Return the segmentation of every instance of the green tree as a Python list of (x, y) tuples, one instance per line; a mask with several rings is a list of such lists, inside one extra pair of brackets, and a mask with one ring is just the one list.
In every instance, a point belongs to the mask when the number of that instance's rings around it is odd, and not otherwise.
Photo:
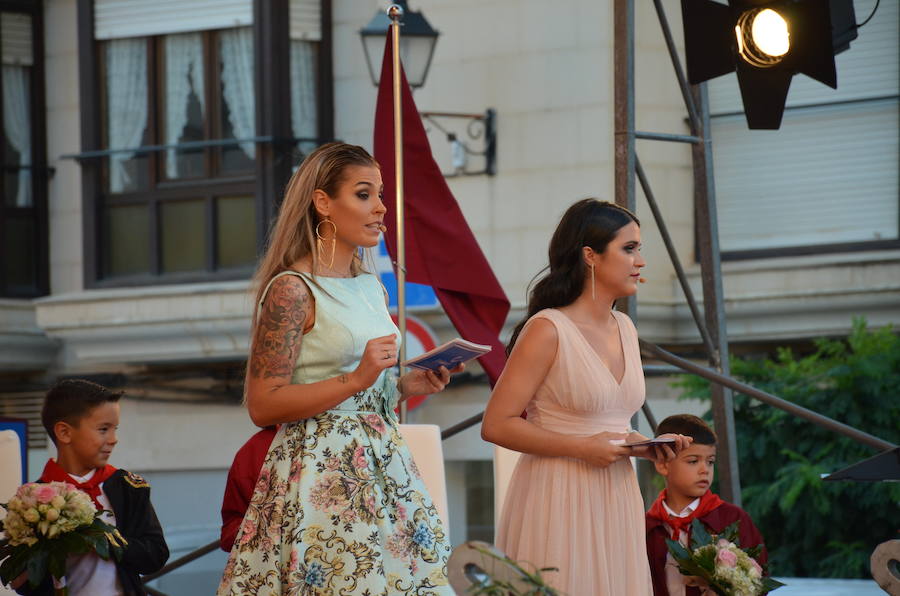
[[(770, 553), (770, 569), (774, 575), (806, 577), (870, 577), (868, 562), (872, 551), (881, 542), (898, 536), (900, 525), (900, 482), (824, 482), (820, 477), (876, 454), (872, 449), (771, 406), (742, 395), (735, 395), (734, 407), (743, 504), (763, 533)], [(844, 341), (819, 339), (812, 354), (798, 358), (788, 349), (778, 349), (775, 359), (732, 359), (732, 375), (753, 386), (891, 442), (900, 444), (900, 339), (890, 327), (869, 331), (864, 319), (855, 319), (851, 335)], [(683, 389), (682, 398), (710, 399), (708, 382), (696, 376), (685, 376), (674, 385)]]

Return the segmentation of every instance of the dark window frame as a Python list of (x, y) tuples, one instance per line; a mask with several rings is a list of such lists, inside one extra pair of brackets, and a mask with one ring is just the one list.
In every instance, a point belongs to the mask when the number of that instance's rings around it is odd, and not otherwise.
[[(256, 244), (258, 254), (263, 250), (270, 222), (274, 216), (298, 153), (290, 133), (290, 105), (289, 0), (253, 0), (253, 24), (255, 77), (256, 135), (266, 140), (257, 143), (257, 153), (253, 168), (246, 176), (161, 181), (151, 193), (141, 192), (141, 204), (148, 204), (150, 223), (150, 272), (128, 276), (105, 276), (103, 269), (104, 246), (102, 218), (105, 201), (105, 159), (81, 158), (82, 172), (84, 250), (84, 282), (86, 288), (123, 287), (221, 281), (247, 278), (254, 267), (218, 268), (215, 262), (216, 217), (215, 202), (217, 197), (253, 196), (256, 215)], [(161, 203), (180, 199), (203, 199), (206, 204), (207, 241), (206, 270), (186, 273), (161, 273), (159, 209)], [(100, 48), (103, 44), (94, 39), (93, 0), (78, 0), (79, 59), (82, 153), (104, 149)], [(321, 142), (332, 139), (334, 126), (331, 17), (331, 0), (321, 0), (321, 38), (318, 55), (318, 135)], [(161, 63), (157, 45), (152, 38), (149, 43), (148, 130), (158, 138), (144, 140), (149, 144), (158, 143), (161, 132), (155, 123)], [(159, 172), (159, 152), (149, 152), (151, 174), (155, 183)], [(205, 72), (207, 100), (217, 90), (210, 78), (215, 69), (206, 67)], [(206, 173), (215, 168), (216, 150), (205, 150)], [(109, 204), (124, 204), (137, 198), (130, 193), (116, 195)], [(211, 33), (204, 31), (204, 44), (208, 45), (213, 38)], [(215, 121), (216, 115), (211, 114), (206, 121)]]
[(721, 252), (721, 260), (726, 261), (735, 261), (773, 258), (848, 253), (857, 253), (869, 251), (891, 250), (900, 248), (900, 239), (889, 239), (885, 240), (876, 240), (845, 243), (834, 243), (814, 245), (791, 246), (778, 248), (752, 249), (725, 251)]
[[(35, 285), (32, 289), (23, 291), (8, 286), (7, 259), (16, 259), (18, 254), (0, 255), (0, 297), (28, 299), (46, 295), (49, 291), (48, 208), (48, 184), (51, 171), (47, 162), (46, 121), (45, 63), (43, 3), (24, 0), (0, 0), (0, 12), (26, 14), (31, 17), (33, 62), (30, 81), (31, 101), (31, 177), (32, 207), (8, 207), (0, 200), (0, 246), (3, 246), (7, 218), (29, 219), (34, 223), (35, 241), (31, 249), (34, 254), (34, 272)], [(7, 168), (4, 155), (5, 147), (0, 142), (0, 189), (4, 188), (5, 176), (18, 174), (19, 168)], [(0, 94), (2, 94), (2, 77), (0, 77)], [(0, 127), (2, 127), (2, 110), (0, 110)]]

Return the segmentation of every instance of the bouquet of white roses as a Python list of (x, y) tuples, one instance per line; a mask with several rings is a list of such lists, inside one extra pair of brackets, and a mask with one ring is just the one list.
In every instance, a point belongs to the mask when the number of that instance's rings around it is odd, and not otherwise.
[(126, 542), (116, 528), (100, 519), (98, 511), (87, 494), (71, 485), (63, 482), (28, 483), (21, 486), (7, 504), (1, 504), (8, 512), (0, 524), (3, 534), (0, 538), (0, 580), (9, 583), (27, 570), (30, 586), (37, 587), (50, 573), (57, 587), (64, 586), (63, 578), (66, 572), (66, 558), (70, 555), (82, 554), (94, 551), (102, 558), (120, 560)]
[(730, 525), (719, 534), (709, 534), (701, 522), (695, 518), (691, 525), (690, 549), (671, 539), (666, 540), (669, 551), (679, 566), (679, 570), (682, 574), (701, 578), (718, 596), (758, 596), (785, 584), (764, 575), (762, 568), (755, 559), (761, 551), (760, 546), (744, 550), (738, 546), (739, 522)]

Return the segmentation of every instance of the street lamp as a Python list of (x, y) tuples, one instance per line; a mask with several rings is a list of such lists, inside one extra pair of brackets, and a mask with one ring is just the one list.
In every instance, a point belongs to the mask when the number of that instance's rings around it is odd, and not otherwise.
[[(369, 72), (374, 85), (379, 86), (385, 42), (392, 21), (389, 13), (400, 19), (401, 30), (399, 47), (400, 58), (409, 84), (413, 89), (423, 86), (428, 73), (439, 32), (433, 29), (421, 13), (410, 11), (405, 0), (398, 0), (386, 11), (378, 11), (372, 19), (360, 32)], [(447, 177), (479, 175), (486, 174), (492, 176), (496, 174), (496, 111), (488, 108), (484, 113), (420, 112), (420, 117), (431, 126), (443, 133), (451, 147), (452, 171), (444, 174)], [(484, 169), (467, 168), (468, 156), (484, 157)], [(469, 146), (473, 143), (481, 147), (476, 149)]]
[[(399, 0), (394, 3), (402, 8), (402, 32), (400, 44), (400, 56), (407, 79), (411, 87), (416, 88), (423, 86), (426, 79), (439, 33), (433, 29), (421, 13), (409, 10), (405, 0)], [(376, 87), (379, 83), (386, 36), (392, 21), (382, 9), (372, 19), (360, 32), (371, 78)]]
[(689, 82), (696, 84), (736, 70), (749, 129), (779, 129), (791, 80), (795, 74), (802, 73), (833, 88), (837, 88), (834, 55), (849, 48), (849, 44), (858, 34), (852, 0), (728, 0), (728, 6), (711, 0), (681, 0)]

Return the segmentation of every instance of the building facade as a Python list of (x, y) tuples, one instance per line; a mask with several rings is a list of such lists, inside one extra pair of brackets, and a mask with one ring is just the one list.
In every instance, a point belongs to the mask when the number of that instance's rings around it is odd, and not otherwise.
[[(230, 458), (254, 429), (240, 403), (251, 307), (248, 282), (286, 179), (305, 151), (333, 138), (372, 147), (375, 96), (358, 33), (381, 4), (368, 0), (0, 0), (2, 64), (0, 251), (0, 414), (30, 419), (30, 477), (35, 477), (47, 451), (38, 411), (43, 390), (59, 376), (85, 376), (126, 390), (120, 440), (113, 463), (147, 475), (175, 556), (211, 541), (218, 533), (218, 509)], [(733, 76), (709, 83), (715, 172), (728, 332), (733, 351), (756, 351), (847, 333), (856, 315), (879, 327), (900, 319), (900, 194), (898, 190), (898, 3), (887, 2), (838, 60), (838, 91), (795, 76), (781, 131), (747, 131)], [(422, 0), (414, 4), (441, 33), (426, 84), (414, 94), (421, 112), (497, 113), (497, 174), (458, 175), (446, 135), (427, 122), (434, 153), (474, 233), (513, 305), (506, 331), (523, 315), (527, 285), (545, 264), (548, 239), (566, 206), (583, 197), (613, 198), (613, 3), (579, 0), (552, 7), (532, 0)], [(644, 338), (694, 356), (700, 341), (649, 209), (638, 195), (648, 283), (640, 288), (637, 325)], [(636, 128), (686, 134), (685, 112), (651, 2), (636, 3)], [(445, 442), (452, 541), (492, 537), (491, 450), (473, 428)], [(637, 148), (684, 266), (699, 293), (690, 151), (686, 146), (639, 140)], [(490, 392), (485, 378), (475, 370), (411, 413), (411, 421), (449, 426), (482, 410)], [(172, 593), (207, 584), (224, 562), (217, 554), (158, 584)], [(651, 376), (647, 396), (658, 416), (698, 406), (675, 402), (668, 378)], [(457, 335), (439, 307), (413, 310), (441, 341)], [(669, 20), (680, 37), (679, 2), (665, 0)], [(856, 0), (858, 19), (870, 13), (875, 1)], [(476, 146), (461, 128), (459, 138)]]

